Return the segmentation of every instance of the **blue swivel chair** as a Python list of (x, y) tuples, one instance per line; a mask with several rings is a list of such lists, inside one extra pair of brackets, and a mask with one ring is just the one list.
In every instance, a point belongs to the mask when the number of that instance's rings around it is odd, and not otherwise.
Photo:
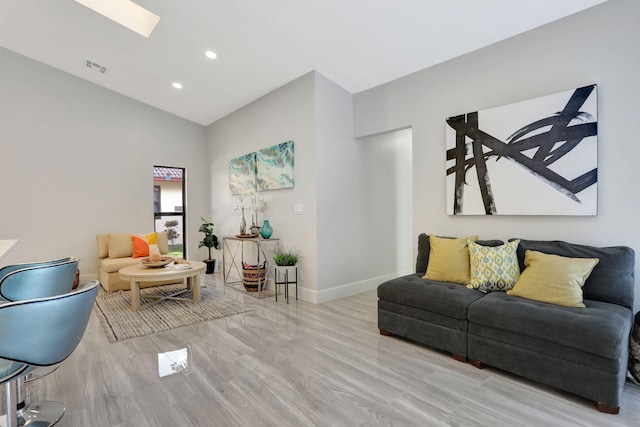
[[(10, 302), (49, 297), (71, 292), (78, 265), (78, 259), (65, 258), (59, 260), (11, 265), (0, 269), (0, 302)], [(24, 393), (26, 383), (40, 378), (56, 368), (35, 371), (17, 380), (17, 401), (18, 417), (21, 421), (30, 420), (35, 424), (37, 419), (38, 425), (50, 425), (49, 419), (55, 419), (64, 413), (64, 404), (57, 402), (36, 402), (25, 404)]]
[[(62, 295), (7, 303), (0, 305), (0, 384), (4, 384), (7, 413), (7, 427), (19, 426), (16, 408), (16, 383), (19, 378), (39, 367), (53, 366), (62, 362), (74, 351), (84, 335), (99, 288), (99, 281), (93, 281), (78, 289)], [(59, 418), (48, 424), (37, 423), (37, 425), (54, 425)], [(24, 425), (29, 425), (29, 420), (23, 420)]]
[(69, 292), (72, 288), (78, 266), (78, 259), (67, 258), (53, 261), (19, 264), (6, 266), (0, 269), (0, 299), (6, 301), (15, 301), (52, 296)]
[(58, 259), (46, 261), (40, 261), (16, 264), (0, 267), (0, 279), (10, 272), (20, 269), (23, 269), (31, 267), (43, 266), (53, 264), (57, 264), (68, 261), (72, 260), (71, 256)]

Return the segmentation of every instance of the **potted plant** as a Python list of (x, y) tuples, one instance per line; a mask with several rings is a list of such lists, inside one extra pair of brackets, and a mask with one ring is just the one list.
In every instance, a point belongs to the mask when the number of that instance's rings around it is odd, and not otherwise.
[(298, 288), (297, 269), (296, 265), (301, 257), (299, 250), (291, 248), (283, 248), (275, 249), (273, 259), (275, 266), (275, 270), (276, 302), (277, 300), (278, 292), (277, 285), (284, 285), (285, 289), (285, 298), (287, 299), (287, 303), (289, 302), (288, 291), (289, 284), (295, 284), (296, 296), (296, 301), (298, 298)]
[(300, 258), (300, 251), (296, 249), (286, 248), (278, 248), (274, 253), (274, 263), (278, 266), (295, 266)]
[(211, 248), (219, 249), (219, 243), (218, 238), (213, 232), (214, 228), (214, 224), (201, 217), (203, 223), (200, 227), (198, 231), (203, 233), (204, 237), (199, 243), (198, 247), (208, 247), (208, 259), (203, 260), (207, 266), (206, 269), (206, 274), (212, 274), (215, 270), (215, 264), (216, 260), (212, 256), (211, 252)]

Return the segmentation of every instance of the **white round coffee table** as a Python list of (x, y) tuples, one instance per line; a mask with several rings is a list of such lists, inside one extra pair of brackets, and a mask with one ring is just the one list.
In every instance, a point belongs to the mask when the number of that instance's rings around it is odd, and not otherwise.
[[(189, 261), (191, 268), (187, 269), (181, 269), (173, 268), (172, 265), (159, 268), (150, 268), (137, 264), (123, 268), (119, 272), (119, 276), (124, 280), (130, 280), (131, 296), (131, 308), (133, 312), (165, 300), (170, 300), (189, 301), (193, 303), (197, 303), (201, 301), (200, 290), (200, 275), (206, 270), (206, 264), (199, 261)], [(156, 300), (142, 305), (140, 303), (140, 283), (162, 280), (171, 280), (173, 279), (186, 279), (186, 288), (178, 291), (167, 296), (146, 296), (144, 297)], [(193, 295), (191, 299), (178, 297), (191, 290)]]

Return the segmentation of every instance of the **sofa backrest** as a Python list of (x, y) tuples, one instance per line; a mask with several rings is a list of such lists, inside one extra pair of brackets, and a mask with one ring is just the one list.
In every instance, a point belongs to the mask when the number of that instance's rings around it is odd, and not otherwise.
[(540, 241), (520, 239), (517, 253), (521, 271), (524, 269), (524, 255), (526, 250), (531, 250), (573, 258), (598, 258), (599, 262), (595, 267), (583, 286), (583, 294), (585, 299), (613, 303), (633, 309), (635, 255), (634, 250), (626, 246), (604, 247), (597, 247), (575, 244), (562, 241)]
[[(418, 251), (416, 263), (416, 273), (423, 275), (426, 273), (429, 257), (430, 249), (429, 236), (425, 233), (421, 233), (418, 237)], [(476, 243), (483, 246), (489, 246), (496, 247), (505, 243), (501, 240), (477, 240)], [(452, 237), (444, 237), (447, 238), (454, 238)]]
[[(131, 239), (131, 234), (123, 233), (110, 233), (106, 234), (97, 234), (96, 239), (99, 259), (108, 258), (116, 258), (129, 257), (133, 255), (133, 245)], [(168, 236), (167, 232), (157, 232), (157, 240), (158, 248), (161, 254), (168, 254), (169, 250), (168, 243)]]

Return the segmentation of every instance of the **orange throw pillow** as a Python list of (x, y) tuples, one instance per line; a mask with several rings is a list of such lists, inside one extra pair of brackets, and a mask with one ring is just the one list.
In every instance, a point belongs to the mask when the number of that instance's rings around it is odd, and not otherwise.
[(143, 257), (147, 257), (150, 255), (149, 250), (149, 243), (146, 235), (140, 235), (134, 234), (131, 236), (133, 247), (133, 253), (132, 257), (135, 258)]

